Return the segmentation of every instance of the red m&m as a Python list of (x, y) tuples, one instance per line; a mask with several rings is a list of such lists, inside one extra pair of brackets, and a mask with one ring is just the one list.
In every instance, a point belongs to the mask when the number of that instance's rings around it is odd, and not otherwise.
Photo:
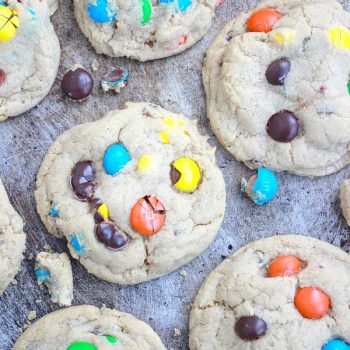
[(250, 17), (247, 22), (247, 26), (250, 32), (263, 32), (267, 33), (271, 31), (272, 31), (273, 27), (277, 21), (281, 18), (281, 16), (276, 10), (267, 8), (264, 8), (253, 13)]
[(306, 287), (304, 288), (299, 288), (295, 296), (294, 302), (297, 309), (303, 317), (311, 319), (318, 319), (323, 317), (328, 311), (330, 307), (330, 300), (327, 294), (320, 289), (315, 287)]
[(271, 277), (284, 277), (293, 276), (297, 274), (301, 271), (302, 267), (301, 261), (294, 256), (280, 256), (271, 263), (268, 269), (268, 276)]

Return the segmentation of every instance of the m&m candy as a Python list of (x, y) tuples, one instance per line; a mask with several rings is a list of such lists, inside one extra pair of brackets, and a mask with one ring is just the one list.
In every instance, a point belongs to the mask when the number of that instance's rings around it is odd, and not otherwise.
[(241, 182), (241, 191), (249, 196), (256, 204), (261, 205), (266, 203), (272, 200), (276, 195), (278, 191), (278, 182), (276, 177), (274, 173), (267, 169), (263, 168), (259, 168), (255, 174), (251, 176), (249, 180), (247, 181), (243, 178)]
[(267, 33), (271, 31), (272, 31), (273, 27), (277, 21), (281, 18), (281, 16), (276, 10), (268, 8), (264, 8), (253, 13), (247, 22), (247, 26), (250, 32), (263, 32)]
[(139, 233), (147, 236), (155, 234), (160, 231), (164, 224), (166, 219), (166, 215), (165, 208), (163, 204), (157, 197), (148, 195), (138, 200), (131, 210), (130, 217), (130, 223), (134, 230)]
[(191, 6), (192, 2), (192, 0), (159, 0), (159, 3), (166, 3), (164, 4), (172, 3), (176, 2), (179, 9), (183, 12), (184, 12)]
[(147, 24), (150, 20), (152, 16), (152, 2), (151, 4), (150, 0), (138, 0), (141, 2), (142, 8), (143, 17), (142, 22), (143, 25)]
[(75, 342), (69, 345), (66, 350), (98, 350), (97, 347), (96, 347), (90, 343), (81, 341), (77, 341), (79, 342)]
[(9, 40), (13, 38), (16, 34), (17, 32), (17, 28), (18, 28), (20, 24), (18, 16), (16, 10), (13, 10), (8, 7), (4, 5), (0, 5), (0, 42), (4, 42)]
[(350, 345), (348, 344), (344, 341), (340, 339), (333, 339), (328, 342), (322, 347), (322, 350), (350, 350)]
[(130, 155), (128, 151), (125, 147), (125, 146), (119, 143), (117, 143), (108, 147), (105, 153), (103, 158), (103, 162), (104, 168), (107, 174), (112, 175), (112, 176), (117, 174), (120, 170), (124, 168), (126, 165), (131, 159)]
[(268, 276), (271, 277), (282, 277), (293, 276), (297, 274), (301, 271), (302, 267), (301, 261), (294, 256), (280, 256), (271, 263), (268, 269)]
[(172, 163), (171, 167), (170, 176), (172, 184), (178, 189), (185, 192), (190, 192), (194, 191), (198, 187), (201, 177), (200, 169), (198, 164), (193, 160), (189, 158), (180, 158)]
[(89, 3), (88, 8), (87, 6), (87, 11), (91, 19), (98, 23), (109, 23), (115, 21), (116, 17), (116, 11), (115, 11), (109, 7), (107, 0), (97, 0), (93, 3)]
[(299, 288), (295, 296), (294, 302), (297, 309), (303, 317), (311, 319), (317, 319), (321, 318), (328, 312), (330, 305), (330, 300), (327, 294), (320, 289), (315, 287), (306, 287), (304, 288)]

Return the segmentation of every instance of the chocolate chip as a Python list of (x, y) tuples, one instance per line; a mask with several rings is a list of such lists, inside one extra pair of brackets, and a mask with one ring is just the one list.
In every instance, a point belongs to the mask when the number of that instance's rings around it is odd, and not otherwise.
[(72, 170), (71, 185), (78, 199), (83, 200), (87, 199), (92, 198), (95, 188), (94, 182), (92, 182), (95, 178), (95, 173), (93, 167), (92, 161), (79, 161)]
[(100, 223), (102, 223), (105, 219), (97, 210), (94, 215), (94, 219), (97, 224)]
[(116, 227), (114, 223), (110, 222), (102, 222), (96, 226), (95, 232), (98, 240), (109, 248), (115, 250), (120, 249), (124, 247), (130, 242), (130, 238), (123, 232)]
[(227, 41), (231, 41), (232, 40), (234, 36), (234, 32), (233, 31), (229, 31), (231, 32), (227, 33), (226, 38)]
[(180, 170), (179, 172), (175, 167), (171, 165), (170, 176), (171, 181), (174, 186), (179, 180), (180, 180), (181, 176)]
[(236, 332), (241, 339), (246, 340), (256, 340), (260, 338), (266, 334), (267, 328), (266, 322), (262, 319), (256, 316), (242, 316), (236, 323), (235, 328)]
[(269, 136), (276, 141), (281, 142), (289, 142), (293, 140), (298, 134), (299, 128), (299, 123), (298, 119), (293, 112), (286, 110), (282, 110), (271, 117), (268, 122), (266, 129)]
[(92, 76), (88, 72), (82, 68), (78, 68), (74, 70), (69, 70), (64, 76), (61, 83), (61, 87), (64, 93), (69, 97), (74, 100), (82, 100), (86, 98), (91, 94), (94, 84)]
[(89, 201), (90, 206), (94, 209), (99, 207), (99, 206), (103, 204), (103, 201), (101, 199), (97, 198), (91, 198)]
[(291, 66), (291, 62), (286, 58), (281, 58), (276, 60), (270, 64), (266, 71), (266, 78), (270, 84), (275, 85), (283, 85), (285, 80), (285, 79), (290, 71)]
[(5, 82), (6, 76), (5, 72), (1, 69), (0, 70), (0, 86)]
[(112, 71), (108, 73), (104, 76), (104, 80), (107, 82), (116, 82), (122, 79), (125, 75), (125, 69), (123, 69), (120, 67), (116, 66)]

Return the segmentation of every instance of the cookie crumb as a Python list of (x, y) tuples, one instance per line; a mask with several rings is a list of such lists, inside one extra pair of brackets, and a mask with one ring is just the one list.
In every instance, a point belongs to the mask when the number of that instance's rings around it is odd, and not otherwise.
[(183, 270), (179, 272), (180, 275), (185, 278), (187, 277), (187, 272), (184, 270)]
[(97, 59), (93, 59), (93, 60), (90, 65), (93, 72), (95, 72), (99, 70), (100, 66), (99, 61), (98, 63)]
[(182, 335), (180, 334), (182, 334), (180, 329), (176, 328), (174, 328), (174, 336), (177, 337)]
[(48, 251), (51, 251), (52, 249), (50, 245), (49, 244), (45, 244), (43, 248)]
[(34, 320), (37, 316), (37, 314), (35, 310), (33, 310), (29, 312), (28, 317), (27, 317), (29, 321), (30, 321)]

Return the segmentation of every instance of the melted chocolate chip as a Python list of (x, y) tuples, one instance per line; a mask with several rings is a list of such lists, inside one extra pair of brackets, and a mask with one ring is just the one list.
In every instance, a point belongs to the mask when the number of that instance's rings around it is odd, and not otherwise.
[(180, 180), (181, 176), (180, 170), (179, 172), (175, 167), (171, 165), (170, 176), (171, 181), (174, 186), (179, 180)]
[(266, 334), (267, 328), (266, 322), (262, 319), (256, 316), (242, 316), (236, 323), (235, 328), (236, 332), (241, 339), (246, 340), (256, 340), (260, 338)]
[(95, 189), (95, 185), (92, 181), (95, 179), (95, 175), (92, 163), (92, 161), (79, 161), (75, 166), (72, 171), (71, 184), (74, 191), (79, 200), (86, 200), (92, 197)]
[(94, 209), (98, 208), (99, 206), (103, 204), (103, 201), (101, 199), (97, 198), (91, 198), (89, 201), (90, 206)]
[(1, 69), (0, 70), (0, 86), (5, 82), (6, 76), (5, 72)]
[(285, 80), (285, 79), (290, 71), (291, 65), (291, 63), (289, 59), (285, 58), (281, 58), (276, 60), (270, 64), (266, 71), (266, 78), (270, 84), (275, 85), (283, 85)]
[(91, 94), (94, 84), (92, 76), (88, 72), (82, 68), (78, 68), (74, 70), (69, 70), (64, 76), (61, 83), (61, 87), (64, 93), (70, 98), (74, 100), (82, 100), (86, 98)]
[(100, 223), (101, 223), (105, 220), (103, 216), (97, 211), (94, 214), (94, 219), (97, 224)]
[(96, 234), (98, 240), (109, 248), (115, 250), (120, 249), (124, 247), (130, 242), (130, 238), (123, 232), (116, 227), (114, 223), (110, 222), (102, 222), (97, 225), (95, 230)]
[(281, 142), (289, 142), (293, 140), (298, 134), (299, 128), (299, 123), (298, 119), (293, 112), (286, 110), (282, 110), (271, 117), (268, 122), (266, 129), (269, 136), (276, 141)]

